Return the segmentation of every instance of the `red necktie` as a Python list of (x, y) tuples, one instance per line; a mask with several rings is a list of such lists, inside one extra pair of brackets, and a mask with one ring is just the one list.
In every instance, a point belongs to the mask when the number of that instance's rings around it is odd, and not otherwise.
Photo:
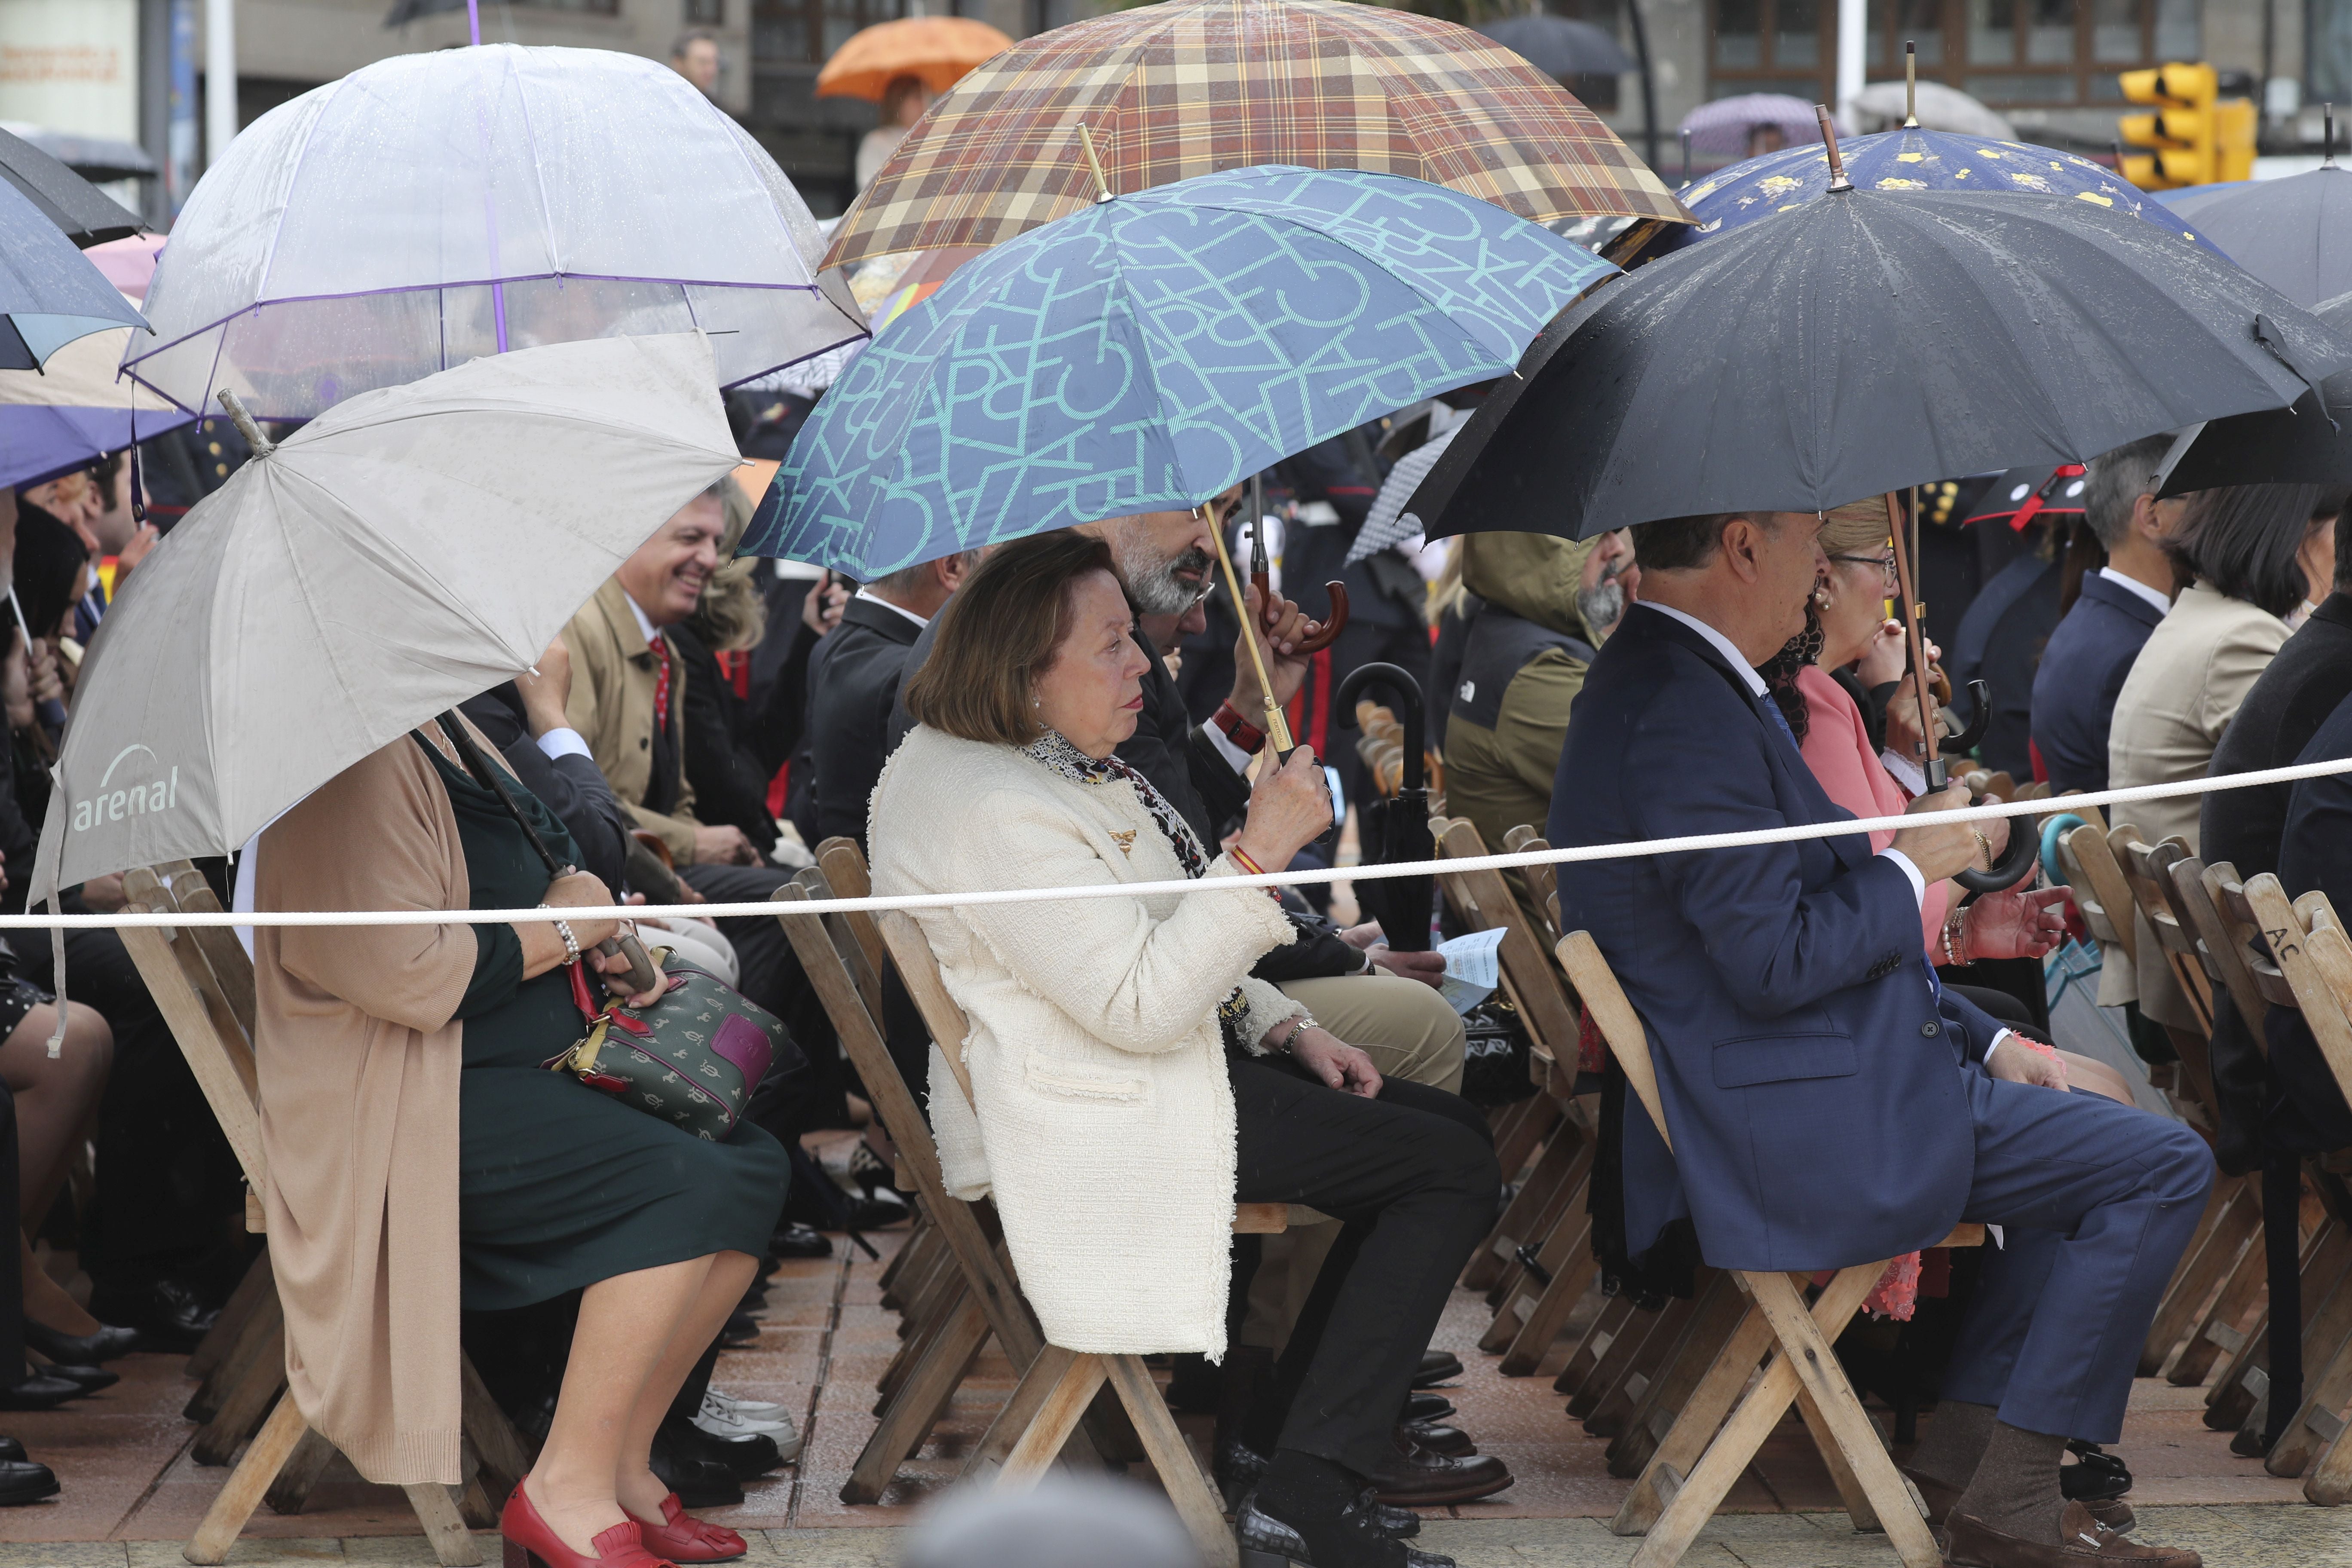
[(653, 650), (657, 660), (655, 693), (655, 718), (656, 731), (666, 731), (668, 726), (671, 687), (671, 668), (670, 651), (665, 637), (657, 633), (653, 641)]

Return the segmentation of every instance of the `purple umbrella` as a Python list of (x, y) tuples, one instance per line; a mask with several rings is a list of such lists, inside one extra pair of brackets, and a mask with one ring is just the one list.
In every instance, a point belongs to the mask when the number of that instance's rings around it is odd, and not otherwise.
[(1679, 129), (1689, 133), (1692, 150), (1697, 153), (1738, 159), (1751, 155), (1751, 133), (1767, 126), (1778, 132), (1785, 147), (1821, 142), (1814, 107), (1789, 94), (1754, 93), (1717, 100), (1701, 105), (1684, 118)]

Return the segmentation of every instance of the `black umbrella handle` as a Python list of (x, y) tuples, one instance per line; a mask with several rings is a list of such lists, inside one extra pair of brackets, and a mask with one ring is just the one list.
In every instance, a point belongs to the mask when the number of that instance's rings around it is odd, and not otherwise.
[(1416, 791), (1424, 787), (1423, 702), (1420, 686), (1411, 674), (1392, 663), (1372, 662), (1359, 667), (1344, 677), (1334, 698), (1339, 713), (1352, 717), (1355, 703), (1365, 689), (1375, 685), (1384, 688), (1398, 710), (1404, 736), (1401, 788)]

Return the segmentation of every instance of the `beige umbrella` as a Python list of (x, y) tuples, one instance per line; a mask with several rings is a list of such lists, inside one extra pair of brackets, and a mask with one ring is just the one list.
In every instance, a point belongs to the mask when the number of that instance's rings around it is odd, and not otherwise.
[(156, 547), (108, 612), (84, 659), (37, 859), (34, 901), (97, 876), (174, 858), (227, 853), (333, 775), (436, 714), (527, 668), (597, 585), (686, 501), (738, 464), (707, 339), (699, 333), (567, 342), (483, 358), (403, 386), (362, 394), (339, 404), (275, 447), (256, 439), (256, 456)]

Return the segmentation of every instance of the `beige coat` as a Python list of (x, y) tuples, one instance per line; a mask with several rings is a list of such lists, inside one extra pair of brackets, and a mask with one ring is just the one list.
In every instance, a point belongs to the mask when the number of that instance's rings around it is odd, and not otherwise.
[[(960, 1046), (971, 1079), (976, 1116), (943, 1060), (932, 1063), (930, 1107), (950, 1190), (970, 1199), (992, 1192), (1023, 1288), (1053, 1344), (1099, 1352), (1223, 1352), (1236, 1162), (1235, 1115), (1215, 1010), (1239, 982), (1251, 1008), (1242, 1029), (1249, 1041), (1303, 1009), (1247, 973), (1259, 955), (1293, 939), (1279, 906), (1256, 889), (1221, 894), (1171, 894), (919, 911), (917, 918), (972, 1032)], [(965, 742), (919, 725), (888, 761), (871, 799), (875, 891), (888, 894), (1182, 879), (1181, 865), (1129, 784), (1078, 784), (1009, 747)], [(1211, 879), (1240, 873), (1222, 856), (1208, 869)]]
[[(463, 1026), (452, 1017), (473, 974), (478, 944), (464, 924), (386, 928), (257, 928), (255, 933), (257, 1062), (268, 1244), (286, 1323), (286, 1356), (291, 1392), (306, 1420), (339, 1447), (368, 1479), (383, 1483), (460, 1482), (459, 1088)], [(340, 774), (267, 829), (260, 841), (255, 902), (261, 910), (466, 909), (470, 889), (447, 792), (415, 742), (404, 736)]]
[[(2110, 732), (2110, 785), (2120, 789), (2204, 778), (2219, 742), (2253, 684), (2291, 634), (2284, 620), (2199, 582), (2182, 593), (2140, 649), (2119, 693)], [(2137, 975), (2119, 958), (2104, 965), (2099, 1000), (2104, 1005), (2138, 1000), (2145, 1013), (2159, 1021), (2189, 1026), (2194, 1024), (2151, 929), (2140, 919)], [(2178, 834), (2197, 852), (2202, 796), (2189, 795), (2109, 806), (2109, 821), (2132, 824), (2150, 845)]]
[(587, 742), (610, 787), (639, 827), (657, 834), (678, 866), (691, 864), (694, 858), (694, 795), (684, 771), (683, 721), (686, 666), (672, 649), (670, 717), (679, 773), (674, 814), (663, 815), (644, 808), (651, 780), (656, 660), (633, 614), (618, 578), (609, 579), (562, 630), (573, 676), (565, 717)]

